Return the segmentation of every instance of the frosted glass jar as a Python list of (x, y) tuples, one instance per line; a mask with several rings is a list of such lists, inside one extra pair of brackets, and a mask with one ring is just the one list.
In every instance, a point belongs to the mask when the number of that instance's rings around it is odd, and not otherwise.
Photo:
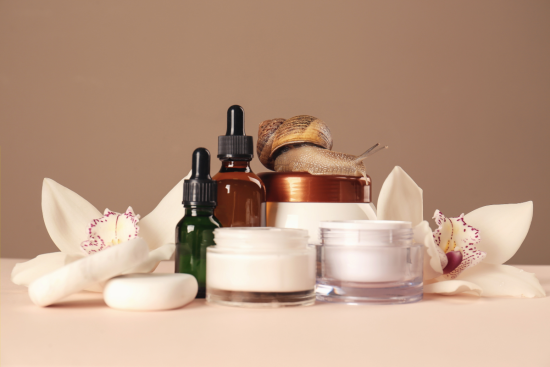
[(423, 289), (422, 275), (423, 257), (423, 246), (412, 242), (413, 234), (410, 222), (390, 221), (325, 221), (320, 223), (321, 244), (317, 246), (317, 299), (322, 301), (352, 303), (403, 303), (414, 302), (422, 299)]
[(307, 245), (309, 236), (306, 230), (262, 227), (220, 228), (214, 231), (214, 240), (216, 245), (207, 248), (207, 258), (206, 297), (208, 302), (232, 306), (247, 307), (276, 307), (310, 305), (314, 303), (316, 278), (315, 265), (315, 248)]

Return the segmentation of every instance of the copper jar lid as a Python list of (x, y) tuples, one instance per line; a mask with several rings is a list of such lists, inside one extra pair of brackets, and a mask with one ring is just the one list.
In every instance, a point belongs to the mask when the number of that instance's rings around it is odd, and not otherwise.
[(371, 200), (371, 182), (370, 177), (361, 177), (332, 175), (328, 176), (312, 175), (308, 173), (261, 172), (258, 175), (262, 180), (266, 187), (268, 202), (302, 202), (369, 203)]

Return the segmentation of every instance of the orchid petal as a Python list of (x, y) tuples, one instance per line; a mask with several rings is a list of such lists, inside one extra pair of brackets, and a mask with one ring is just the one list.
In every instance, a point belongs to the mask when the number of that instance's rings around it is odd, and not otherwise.
[(117, 213), (106, 209), (103, 216), (92, 221), (88, 226), (87, 230), (88, 236), (88, 240), (81, 242), (81, 248), (88, 254), (92, 254), (114, 245), (117, 245), (137, 237), (139, 232), (139, 228), (138, 224), (140, 215), (135, 215), (132, 207), (129, 207), (125, 213)]
[(444, 295), (454, 295), (466, 292), (472, 294), (481, 295), (482, 289), (477, 285), (471, 282), (462, 280), (445, 280), (425, 285), (423, 290), (425, 294), (434, 293)]
[[(443, 272), (443, 268), (447, 263), (443, 264), (447, 259), (445, 255), (434, 242), (432, 231), (427, 221), (423, 221), (413, 228), (413, 239), (415, 243), (424, 244), (424, 254), (423, 277), (426, 280), (432, 279), (440, 276)], [(440, 253), (442, 253), (442, 257)]]
[(539, 297), (544, 297), (546, 293), (533, 273), (529, 273), (512, 266), (489, 264), (484, 262), (461, 273), (459, 279), (465, 281), (474, 283), (480, 286), (482, 290), (481, 296), (489, 297), (506, 296), (530, 298)]
[(70, 295), (81, 291), (97, 283), (102, 282), (119, 275), (124, 271), (145, 260), (149, 252), (147, 244), (141, 238), (136, 238), (116, 246), (112, 246), (105, 250), (82, 258), (79, 260), (62, 267), (37, 279), (29, 285), (29, 295), (33, 303), (40, 306), (47, 306), (56, 302)]
[(171, 257), (175, 250), (175, 244), (171, 243), (160, 246), (150, 252), (148, 258), (140, 264), (124, 272), (124, 274), (139, 273), (148, 273), (154, 271), (160, 262), (166, 260), (170, 260)]
[(132, 207), (128, 207), (125, 213), (121, 214), (118, 219), (116, 226), (116, 234), (119, 241), (117, 241), (114, 238), (113, 241), (121, 243), (137, 237), (139, 232), (139, 226), (138, 224), (140, 216), (135, 214)]
[(33, 281), (46, 274), (63, 267), (66, 263), (67, 255), (62, 252), (55, 252), (53, 253), (48, 253), (40, 255), (35, 258), (25, 262), (16, 264), (11, 273), (11, 279), (14, 284), (28, 286)]
[(529, 230), (533, 215), (533, 204), (531, 200), (529, 202), (514, 204), (492, 205), (483, 207), (466, 214), (464, 218), (466, 222), (479, 230), (481, 234), (481, 241), (476, 245), (478, 249), (487, 254), (484, 263), (501, 265), (510, 259), (517, 251), (523, 242)]
[(436, 245), (435, 247), (437, 251), (438, 256), (439, 255), (441, 266), (443, 269), (444, 270), (447, 266), (449, 262), (449, 258), (447, 256), (440, 247)]
[(174, 240), (174, 229), (185, 213), (182, 203), (183, 197), (183, 181), (191, 176), (191, 171), (187, 176), (178, 183), (160, 202), (155, 209), (143, 218), (140, 222), (140, 232), (139, 236), (146, 240), (151, 250), (155, 249), (166, 243), (172, 243)]
[(46, 177), (43, 182), (42, 191), (42, 209), (44, 221), (48, 232), (55, 245), (65, 254), (80, 255), (84, 253), (80, 246), (81, 242), (87, 237), (86, 229), (91, 221), (102, 216), (101, 212), (79, 195), (67, 188)]
[(366, 216), (367, 220), (377, 220), (377, 210), (374, 204), (372, 203), (359, 203), (357, 204), (359, 208), (359, 209), (363, 211)]
[(445, 253), (452, 251), (458, 251), (466, 246), (478, 244), (480, 241), (480, 237), (479, 230), (467, 224), (464, 218), (464, 214), (454, 218), (447, 218), (438, 210), (436, 210), (433, 218), (439, 226), (434, 233), (434, 238), (437, 245), (440, 246)]
[(444, 274), (448, 274), (452, 272), (462, 263), (463, 259), (463, 253), (460, 251), (451, 251), (445, 254), (447, 258), (447, 266), (445, 266), (443, 270)]
[[(447, 254), (457, 252), (461, 252), (460, 260), (450, 269), (444, 269), (445, 279), (455, 279), (462, 271), (479, 263), (485, 258), (486, 254), (478, 249), (474, 246), (480, 242), (479, 230), (469, 225), (465, 222), (463, 213), (459, 217), (451, 218), (446, 218), (439, 210), (435, 210), (434, 218), (439, 226), (434, 233), (434, 239), (436, 244)], [(455, 263), (451, 259), (455, 260), (454, 257), (448, 259), (448, 263)]]
[(396, 166), (392, 171), (383, 184), (380, 193), (378, 201), (378, 220), (385, 220), (407, 221), (411, 222), (413, 227), (419, 224), (423, 219), (423, 197), (422, 190), (401, 167)]
[[(128, 270), (123, 272), (123, 274), (142, 273), (149, 273), (154, 271), (161, 261), (169, 260), (175, 250), (175, 244), (165, 244), (156, 249), (149, 252), (148, 258), (141, 263), (135, 266)], [(104, 288), (107, 281), (102, 281), (89, 286), (84, 290), (94, 292), (102, 292)]]
[[(175, 244), (165, 244), (158, 248), (149, 252), (148, 258), (141, 263), (135, 266), (128, 270), (123, 272), (123, 274), (142, 273), (149, 273), (154, 271), (160, 262), (165, 260), (169, 260), (175, 250)], [(102, 292), (104, 288), (107, 281), (95, 283), (85, 289), (86, 291), (97, 292)]]
[(462, 252), (462, 256), (460, 264), (453, 270), (448, 272), (443, 276), (449, 279), (454, 279), (458, 277), (462, 272), (469, 268), (479, 264), (485, 257), (486, 253), (478, 250), (475, 246), (471, 245), (466, 245), (459, 250)]
[(105, 286), (108, 280), (100, 282), (98, 282), (93, 284), (89, 286), (84, 289), (86, 291), (92, 292), (96, 292), (100, 293), (103, 292)]
[[(40, 255), (33, 259), (25, 262), (16, 264), (11, 275), (12, 282), (17, 285), (29, 286), (33, 281), (70, 263), (86, 256), (70, 256), (61, 252), (56, 252), (54, 253), (48, 253)], [(97, 283), (90, 286), (85, 289), (86, 291), (97, 292), (102, 292), (104, 286), (106, 282)]]

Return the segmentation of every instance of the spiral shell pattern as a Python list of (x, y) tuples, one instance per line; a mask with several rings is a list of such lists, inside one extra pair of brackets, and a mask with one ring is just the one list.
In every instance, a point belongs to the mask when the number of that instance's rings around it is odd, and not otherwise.
[(299, 115), (286, 120), (277, 130), (274, 135), (273, 145), (272, 146), (271, 153), (272, 157), (277, 155), (277, 151), (286, 146), (305, 143), (318, 146), (326, 149), (331, 150), (333, 145), (333, 140), (329, 129), (325, 122), (313, 116), (305, 115)]
[(271, 158), (272, 145), (275, 137), (275, 134), (278, 129), (287, 119), (281, 118), (274, 118), (276, 119), (266, 120), (261, 123), (259, 127), (257, 145), (257, 154), (262, 164), (267, 168), (274, 171), (274, 159)]

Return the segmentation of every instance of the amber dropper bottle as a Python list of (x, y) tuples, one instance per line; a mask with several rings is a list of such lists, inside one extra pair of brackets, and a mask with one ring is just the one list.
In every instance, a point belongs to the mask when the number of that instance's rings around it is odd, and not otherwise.
[(214, 215), (214, 210), (216, 206), (217, 184), (210, 176), (210, 152), (204, 148), (198, 148), (193, 152), (192, 171), (190, 179), (184, 181), (183, 204), (185, 211), (185, 215), (176, 226), (176, 245), (175, 272), (190, 274), (196, 278), (199, 286), (196, 298), (205, 298), (206, 288), (206, 248), (215, 244), (214, 240), (213, 231), (221, 226), (219, 222)]
[(265, 226), (265, 212), (266, 190), (262, 180), (250, 169), (250, 162), (253, 158), (254, 145), (252, 136), (245, 135), (244, 118), (244, 111), (241, 106), (233, 105), (227, 110), (227, 128), (226, 135), (218, 137), (218, 157), (222, 162), (222, 166), (219, 172), (212, 178), (218, 182), (218, 203), (214, 213), (224, 227), (256, 227)]

